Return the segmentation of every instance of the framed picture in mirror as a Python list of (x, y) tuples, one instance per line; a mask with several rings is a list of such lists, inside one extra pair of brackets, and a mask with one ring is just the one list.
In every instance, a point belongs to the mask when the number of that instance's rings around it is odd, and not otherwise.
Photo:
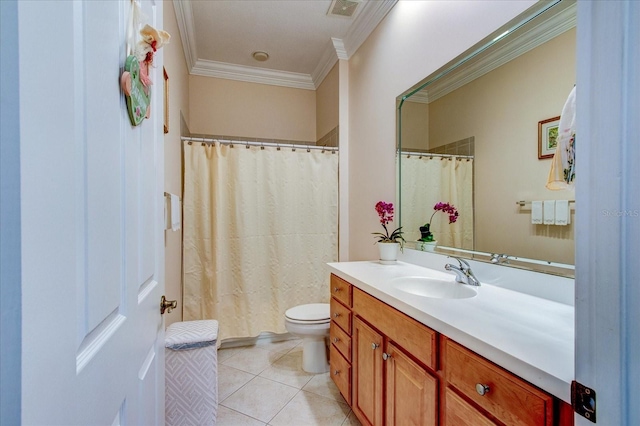
[(538, 122), (538, 159), (543, 159), (552, 158), (555, 152), (557, 144), (558, 131), (560, 116), (555, 117), (544, 120)]

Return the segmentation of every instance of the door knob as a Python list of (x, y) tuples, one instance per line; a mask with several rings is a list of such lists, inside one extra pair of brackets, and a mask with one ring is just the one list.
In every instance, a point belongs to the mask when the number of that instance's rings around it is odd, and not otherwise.
[(169, 313), (174, 309), (177, 307), (177, 300), (170, 301), (166, 299), (164, 295), (161, 298), (160, 312), (163, 314), (165, 313), (165, 310)]

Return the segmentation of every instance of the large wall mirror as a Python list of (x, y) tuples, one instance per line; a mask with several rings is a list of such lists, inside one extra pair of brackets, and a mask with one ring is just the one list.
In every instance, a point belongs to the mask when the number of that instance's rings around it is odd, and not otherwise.
[[(573, 190), (552, 191), (545, 188), (552, 160), (544, 155), (553, 142), (553, 126), (575, 84), (576, 66), (575, 55), (576, 0), (539, 1), (540, 2), (398, 97), (397, 120), (398, 199), (401, 225), (408, 244), (418, 244), (417, 249), (432, 249), (416, 242), (421, 238), (420, 226), (430, 222), (431, 231), (438, 242), (435, 251), (547, 272), (573, 276), (575, 194)], [(569, 225), (540, 225), (532, 223), (532, 201), (569, 200)], [(433, 212), (437, 202), (452, 203), (458, 211), (457, 221), (450, 225), (447, 212)]]

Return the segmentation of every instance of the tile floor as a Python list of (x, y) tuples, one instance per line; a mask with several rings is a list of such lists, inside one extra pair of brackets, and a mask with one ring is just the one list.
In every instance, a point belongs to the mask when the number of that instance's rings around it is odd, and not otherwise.
[(332, 381), (328, 373), (314, 375), (304, 372), (301, 367), (302, 357), (302, 347), (301, 340), (288, 340), (283, 342), (261, 343), (251, 346), (218, 350), (218, 381), (219, 405), (217, 419), (217, 426), (258, 426), (262, 425), (281, 426), (347, 426), (360, 424)]

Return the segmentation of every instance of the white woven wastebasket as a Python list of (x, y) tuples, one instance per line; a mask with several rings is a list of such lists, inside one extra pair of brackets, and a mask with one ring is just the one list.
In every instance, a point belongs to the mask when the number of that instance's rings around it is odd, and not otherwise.
[(198, 425), (207, 426), (216, 424), (218, 401), (217, 368), (217, 351), (216, 344), (218, 332), (218, 320), (201, 320), (173, 323), (167, 328), (165, 342), (165, 370), (166, 382), (165, 405), (165, 421), (167, 426)]

